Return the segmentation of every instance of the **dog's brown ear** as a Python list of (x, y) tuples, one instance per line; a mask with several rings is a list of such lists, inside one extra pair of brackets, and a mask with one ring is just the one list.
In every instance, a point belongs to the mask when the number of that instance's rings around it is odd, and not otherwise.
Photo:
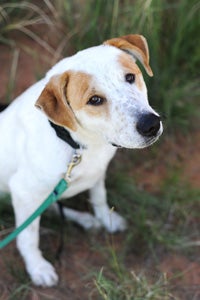
[(34, 106), (39, 108), (44, 111), (48, 118), (54, 123), (68, 128), (75, 131), (77, 127), (75, 117), (73, 112), (70, 106), (67, 101), (66, 96), (66, 91), (69, 79), (69, 75), (67, 72), (60, 75), (53, 76), (49, 81), (43, 90)]
[(153, 76), (153, 73), (149, 64), (149, 52), (148, 45), (146, 40), (142, 35), (132, 34), (130, 35), (122, 36), (118, 38), (115, 38), (105, 41), (104, 44), (114, 46), (128, 53), (133, 56), (141, 62), (149, 76)]

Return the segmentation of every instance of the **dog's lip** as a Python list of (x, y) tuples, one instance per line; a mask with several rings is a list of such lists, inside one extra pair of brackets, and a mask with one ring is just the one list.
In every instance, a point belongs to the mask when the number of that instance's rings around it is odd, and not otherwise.
[(117, 148), (123, 148), (123, 147), (115, 143), (112, 143), (111, 141), (111, 145)]
[(143, 144), (141, 144), (141, 146), (137, 148), (145, 148), (151, 146), (153, 144), (159, 139), (160, 135), (156, 135), (156, 136), (149, 138), (147, 138), (145, 139)]
[(158, 135), (153, 137), (152, 137), (146, 140), (145, 143), (145, 147), (147, 147), (151, 145), (158, 140), (160, 135)]
[(137, 149), (144, 148), (148, 147), (154, 143), (159, 139), (160, 135), (161, 134), (159, 134), (155, 136), (150, 138), (145, 138), (143, 143), (142, 143), (136, 147), (127, 146), (123, 145), (121, 145), (111, 142), (109, 143), (114, 147), (118, 148), (133, 149)]

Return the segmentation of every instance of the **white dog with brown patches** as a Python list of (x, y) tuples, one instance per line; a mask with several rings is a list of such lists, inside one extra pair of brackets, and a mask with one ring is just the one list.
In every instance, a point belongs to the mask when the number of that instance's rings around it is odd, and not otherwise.
[[(44, 78), (32, 86), (21, 95), (5, 110), (0, 115), (0, 191), (10, 191), (16, 219), (16, 226), (18, 226), (40, 205), (62, 177), (65, 172), (75, 150), (81, 152), (82, 158), (81, 163), (72, 170), (71, 181), (68, 189), (61, 198), (68, 198), (88, 189), (90, 190), (90, 201), (94, 210), (94, 216), (65, 208), (64, 212), (66, 217), (77, 222), (86, 228), (103, 226), (110, 232), (124, 230), (126, 226), (124, 219), (115, 212), (111, 212), (107, 203), (104, 182), (107, 166), (116, 151), (117, 147), (134, 148), (143, 148), (155, 142), (162, 133), (162, 124), (159, 116), (151, 107), (148, 102), (147, 91), (140, 69), (136, 64), (136, 59), (141, 62), (149, 76), (152, 76), (149, 60), (148, 46), (144, 37), (139, 35), (130, 35), (105, 41), (104, 44), (81, 51), (72, 57), (66, 58), (57, 63), (47, 74)], [(27, 270), (32, 280), (36, 285), (51, 286), (57, 283), (58, 277), (52, 265), (44, 259), (39, 248), (39, 217), (17, 237), (17, 246), (24, 259)], [(68, 137), (69, 143), (62, 139), (65, 133)]]

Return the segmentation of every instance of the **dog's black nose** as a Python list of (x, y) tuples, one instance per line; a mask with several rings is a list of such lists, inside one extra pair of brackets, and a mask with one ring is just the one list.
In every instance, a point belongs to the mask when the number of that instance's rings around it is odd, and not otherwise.
[(160, 128), (160, 117), (152, 113), (148, 114), (146, 114), (141, 116), (136, 126), (137, 131), (143, 136), (147, 137), (151, 137), (156, 136), (156, 135)]

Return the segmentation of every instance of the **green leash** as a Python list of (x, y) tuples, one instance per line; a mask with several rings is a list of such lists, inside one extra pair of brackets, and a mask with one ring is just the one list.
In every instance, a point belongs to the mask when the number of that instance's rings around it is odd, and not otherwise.
[(61, 179), (52, 192), (44, 201), (34, 212), (30, 217), (26, 219), (23, 223), (12, 232), (4, 239), (0, 241), (0, 249), (4, 248), (5, 246), (13, 240), (29, 225), (40, 215), (52, 204), (58, 200), (59, 198), (64, 192), (68, 187), (68, 182), (71, 180), (70, 175), (73, 168), (75, 166), (79, 164), (81, 160), (81, 154), (80, 154), (75, 151), (72, 157), (72, 159), (68, 166), (67, 171), (65, 176), (66, 177)]
[(0, 242), (0, 249), (4, 248), (6, 245), (16, 238), (17, 234), (18, 235), (40, 215), (52, 204), (56, 201), (58, 200), (58, 199), (68, 187), (68, 183), (67, 182), (65, 179), (61, 179), (54, 189), (53, 191), (45, 200), (34, 212), (29, 218), (24, 221), (24, 223), (23, 223), (12, 232), (4, 239), (1, 241)]

